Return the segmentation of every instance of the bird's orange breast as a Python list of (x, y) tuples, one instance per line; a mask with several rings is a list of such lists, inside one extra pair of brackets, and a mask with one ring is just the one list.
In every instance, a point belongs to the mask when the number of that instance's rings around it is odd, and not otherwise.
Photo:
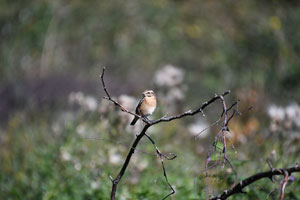
[(143, 102), (142, 103), (140, 107), (140, 111), (142, 115), (151, 115), (154, 111), (156, 107), (156, 100), (155, 96), (153, 97), (145, 97)]

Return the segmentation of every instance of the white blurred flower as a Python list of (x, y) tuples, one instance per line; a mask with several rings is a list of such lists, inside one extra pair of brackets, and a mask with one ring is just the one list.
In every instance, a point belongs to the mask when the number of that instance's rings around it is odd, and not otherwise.
[(99, 108), (99, 112), (102, 114), (108, 113), (114, 109), (114, 104), (109, 101), (105, 99), (101, 99), (103, 100), (100, 102)]
[[(284, 107), (280, 107), (273, 105), (268, 108), (268, 114), (273, 121), (283, 122), (286, 128), (290, 128), (292, 124), (294, 124), (298, 127), (300, 127), (300, 107), (297, 103), (293, 103), (289, 105), (283, 108)], [(273, 130), (277, 130), (277, 124), (271, 124), (271, 129)]]
[(294, 103), (289, 105), (286, 107), (286, 109), (287, 117), (291, 119), (295, 118), (296, 116), (297, 118), (297, 113), (299, 110), (300, 109), (298, 105)]
[[(141, 127), (142, 126), (130, 126), (130, 122), (133, 120), (134, 116), (122, 111), (119, 109), (118, 113), (119, 117), (120, 120), (123, 125), (126, 125), (125, 130), (134, 134), (136, 134)], [(134, 113), (135, 113), (135, 109), (138, 103), (138, 100), (135, 98), (131, 96), (125, 95), (120, 95), (118, 98), (118, 102), (128, 110)], [(141, 122), (141, 120), (139, 120), (138, 123), (139, 125)]]
[(149, 164), (147, 160), (142, 158), (139, 153), (138, 155), (137, 155), (133, 157), (132, 156), (131, 162), (133, 166), (134, 166), (140, 171), (144, 170)]
[(286, 114), (288, 119), (295, 123), (296, 126), (300, 127), (300, 106), (298, 104), (294, 103), (291, 104), (286, 107)]
[(97, 181), (92, 181), (91, 184), (91, 188), (94, 190), (99, 188), (99, 182)]
[(98, 103), (97, 99), (91, 96), (86, 96), (81, 92), (72, 92), (69, 96), (69, 102), (72, 104), (77, 104), (81, 106), (85, 110), (93, 112), (97, 110), (98, 104)]
[(205, 129), (209, 127), (209, 125), (206, 121), (202, 119), (198, 119), (195, 123), (189, 125), (188, 128), (189, 131), (191, 135), (203, 138), (205, 138), (209, 133), (210, 132), (209, 129), (205, 130)]
[(53, 132), (56, 134), (58, 134), (62, 132), (62, 127), (60, 123), (56, 122), (54, 122), (51, 127)]
[(228, 167), (230, 168), (226, 168), (226, 172), (227, 174), (231, 174), (232, 172), (232, 168)]
[(277, 153), (275, 149), (273, 149), (269, 154), (268, 159), (272, 160), (273, 161), (277, 160)]
[(285, 112), (284, 108), (273, 105), (271, 105), (268, 109), (268, 114), (272, 119), (281, 121), (284, 120), (285, 116)]
[(116, 152), (116, 149), (111, 149), (109, 153), (109, 162), (112, 164), (117, 165), (121, 164), (122, 160), (122, 159), (121, 155)]
[(96, 99), (94, 97), (90, 96), (86, 96), (84, 100), (84, 105), (86, 108), (88, 110), (93, 112), (96, 111), (97, 107), (98, 107), (98, 103)]
[(82, 166), (79, 162), (77, 162), (74, 164), (74, 168), (78, 171), (81, 170)]
[(118, 99), (119, 103), (128, 109), (131, 110), (135, 109), (137, 102), (136, 98), (135, 98), (131, 96), (126, 95), (122, 94), (124, 95), (120, 95)]
[(175, 86), (179, 84), (183, 81), (184, 74), (182, 70), (172, 65), (167, 65), (162, 68), (155, 73), (154, 80), (156, 85), (161, 86), (171, 87)]
[(61, 147), (61, 151), (59, 152), (61, 152), (61, 156), (62, 160), (66, 161), (70, 161), (71, 159), (71, 155), (66, 149), (62, 148)]
[(83, 136), (87, 136), (88, 135), (88, 131), (86, 126), (83, 124), (81, 124), (77, 126), (76, 131), (78, 134), (79, 135), (83, 137)]
[(177, 113), (175, 112), (179, 110), (177, 109), (180, 109), (181, 102), (183, 102), (185, 95), (182, 89), (176, 87), (174, 88), (170, 88), (169, 90), (164, 96), (160, 95), (161, 96), (160, 101), (165, 103), (163, 108), (165, 112), (172, 113)]
[[(134, 112), (137, 104), (137, 100), (133, 97), (126, 95), (120, 95), (118, 99), (119, 103), (123, 106), (128, 110)], [(132, 120), (132, 115), (131, 115), (120, 110), (119, 111), (118, 113), (121, 118), (122, 122), (126, 124), (127, 123)]]
[(130, 194), (127, 188), (123, 188), (121, 191), (120, 198), (120, 200), (128, 200), (130, 196)]
[(138, 163), (137, 164), (137, 168), (141, 171), (145, 169), (148, 165), (148, 161), (146, 160), (142, 160)]
[(182, 107), (181, 107), (183, 102), (185, 98), (185, 94), (186, 88), (182, 83), (184, 78), (184, 72), (183, 70), (171, 65), (166, 65), (155, 73), (154, 79), (154, 83), (158, 86), (159, 90), (156, 92), (159, 103), (161, 104), (164, 112), (171, 113), (176, 113), (177, 111), (181, 111)]
[(144, 160), (140, 162), (139, 169), (141, 170), (145, 169), (148, 165), (148, 164), (147, 160)]
[(69, 96), (69, 99), (70, 103), (77, 103), (82, 101), (84, 97), (84, 96), (82, 92), (71, 92)]
[(117, 154), (114, 154), (110, 155), (109, 159), (112, 164), (119, 164), (121, 161), (121, 156)]
[(180, 101), (184, 99), (185, 97), (184, 93), (181, 89), (177, 88), (173, 88), (169, 90), (166, 98), (170, 101), (174, 102), (175, 101)]

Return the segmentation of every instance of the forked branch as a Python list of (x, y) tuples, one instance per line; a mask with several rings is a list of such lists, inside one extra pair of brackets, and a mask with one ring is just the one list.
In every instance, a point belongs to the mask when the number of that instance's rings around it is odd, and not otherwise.
[[(177, 155), (172, 153), (166, 154), (162, 154), (158, 149), (154, 141), (151, 137), (146, 134), (147, 130), (152, 126), (162, 122), (169, 122), (174, 120), (183, 118), (187, 116), (191, 116), (195, 115), (199, 113), (203, 113), (203, 110), (208, 106), (213, 103), (217, 100), (221, 100), (223, 105), (225, 105), (224, 95), (229, 95), (230, 91), (226, 91), (221, 95), (216, 95), (208, 101), (204, 102), (200, 107), (194, 110), (189, 110), (181, 114), (168, 117), (163, 117), (159, 119), (155, 120), (148, 120), (148, 119), (138, 115), (131, 111), (130, 111), (111, 97), (106, 87), (104, 79), (105, 68), (103, 68), (101, 76), (102, 85), (106, 96), (102, 98), (110, 101), (114, 103), (115, 106), (119, 107), (122, 111), (140, 118), (145, 122), (145, 124), (141, 132), (137, 136), (132, 145), (129, 151), (122, 167), (116, 178), (112, 178), (110, 175), (111, 182), (112, 180), (111, 200), (115, 200), (118, 183), (120, 182), (127, 168), (131, 158), (135, 151), (137, 146), (142, 138), (145, 136), (151, 141), (155, 148), (157, 154), (161, 161), (164, 176), (167, 183), (171, 190), (171, 192), (162, 199), (165, 199), (176, 192), (169, 182), (163, 160), (164, 157), (168, 160), (173, 160)], [(228, 122), (227, 117), (228, 119), (227, 113), (228, 109), (223, 107), (226, 120), (222, 123), (227, 126)]]
[[(105, 69), (105, 67), (104, 67), (100, 76), (103, 88), (106, 95), (107, 96), (102, 97), (105, 99), (110, 101), (114, 103), (114, 105), (120, 108), (121, 110), (122, 111), (134, 116), (139, 117), (137, 118), (142, 118), (142, 117), (133, 112), (130, 111), (123, 106), (115, 100), (111, 98), (111, 97), (106, 87), (104, 79)], [(146, 123), (148, 122), (146, 121), (145, 121)], [(144, 122), (144, 119), (143, 120)]]
[[(171, 184), (170, 183), (167, 176), (164, 163), (163, 158), (166, 158), (168, 160), (172, 160), (176, 158), (177, 156), (177, 155), (172, 153), (166, 154), (162, 154), (157, 147), (154, 141), (151, 137), (146, 134), (144, 135), (150, 140), (154, 147), (156, 151), (158, 157), (160, 158), (162, 166), (163, 172), (163, 174), (165, 178), (166, 182), (171, 190), (171, 192), (163, 198), (163, 200), (167, 198), (173, 194), (175, 193), (175, 191)], [(170, 157), (167, 156), (169, 155)]]

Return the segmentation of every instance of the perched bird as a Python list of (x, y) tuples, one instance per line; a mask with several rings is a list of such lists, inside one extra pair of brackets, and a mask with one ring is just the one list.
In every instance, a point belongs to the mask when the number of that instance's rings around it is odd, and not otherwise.
[[(144, 117), (151, 115), (154, 111), (156, 107), (156, 98), (154, 92), (151, 90), (147, 90), (142, 93), (143, 97), (142, 98), (139, 102), (136, 108), (135, 114), (136, 112), (136, 114), (141, 116)], [(135, 117), (130, 124), (131, 126), (135, 125), (135, 124), (139, 118), (136, 115)]]

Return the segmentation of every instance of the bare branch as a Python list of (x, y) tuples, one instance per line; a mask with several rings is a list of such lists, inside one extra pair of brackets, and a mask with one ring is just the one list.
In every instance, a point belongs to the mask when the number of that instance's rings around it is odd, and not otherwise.
[(128, 113), (139, 118), (142, 118), (145, 123), (148, 123), (148, 121), (144, 120), (144, 118), (139, 115), (135, 114), (137, 113), (132, 112), (127, 109), (122, 105), (115, 100), (111, 98), (111, 97), (106, 87), (104, 79), (105, 70), (105, 66), (102, 71), (102, 74), (100, 76), (102, 83), (103, 88), (107, 96), (104, 96), (103, 98), (110, 101), (114, 103), (114, 105), (115, 105), (121, 109), (121, 111)]
[(191, 110), (185, 111), (184, 113), (173, 116), (167, 117), (163, 117), (157, 120), (152, 120), (150, 124), (153, 125), (157, 124), (161, 122), (168, 122), (173, 120), (182, 118), (188, 116), (192, 116), (199, 113), (203, 113), (203, 110), (209, 105), (219, 99), (221, 99), (221, 96), (224, 96), (229, 94), (230, 92), (230, 90), (229, 90), (220, 95), (216, 95), (208, 101), (203, 103), (200, 108), (197, 109), (193, 111)]
[(147, 130), (150, 126), (146, 124), (140, 134), (138, 135), (137, 136), (129, 152), (121, 169), (119, 173), (115, 179), (113, 179), (112, 183), (113, 183), (112, 187), (111, 196), (111, 200), (115, 200), (115, 196), (117, 188), (117, 186), (124, 174), (126, 170), (130, 160), (135, 151), (136, 148), (139, 142), (145, 134)]
[(269, 178), (275, 175), (284, 175), (286, 178), (286, 172), (288, 175), (296, 172), (300, 172), (300, 168), (297, 164), (295, 167), (283, 169), (275, 169), (268, 171), (255, 174), (241, 181), (232, 188), (233, 189), (226, 190), (221, 194), (216, 197), (213, 197), (209, 199), (212, 200), (224, 200), (233, 195), (237, 193), (243, 193), (243, 188), (244, 188), (252, 183), (264, 178)]
[(104, 81), (105, 67), (103, 67), (102, 74), (100, 76), (102, 82), (103, 88), (109, 100), (110, 98), (111, 100), (111, 97), (108, 92), (106, 88), (105, 82)]
[[(218, 124), (221, 120), (224, 114), (224, 110), (223, 109), (221, 116), (215, 121), (207, 127), (202, 130), (196, 135), (194, 136), (194, 140), (195, 139), (199, 136), (205, 131), (209, 129)], [(239, 100), (238, 100), (232, 104), (228, 109), (227, 107), (227, 112), (231, 110), (233, 107), (237, 106)], [(238, 109), (234, 109), (234, 110), (233, 114), (229, 117), (228, 122), (229, 124), (229, 121), (233, 118), (236, 113), (241, 114), (236, 110)]]

